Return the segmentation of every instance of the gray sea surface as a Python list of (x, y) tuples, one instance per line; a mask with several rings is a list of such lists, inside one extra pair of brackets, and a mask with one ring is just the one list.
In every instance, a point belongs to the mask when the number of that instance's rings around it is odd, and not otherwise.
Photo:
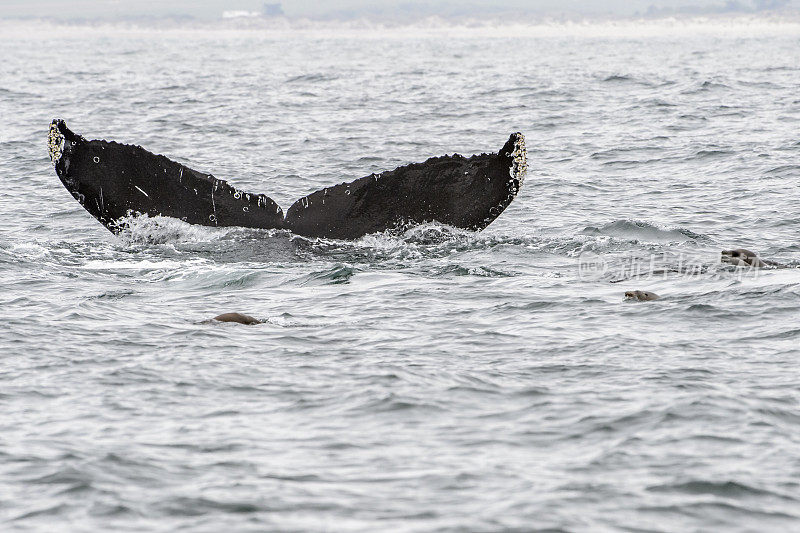
[[(795, 531), (800, 529), (800, 275), (800, 26), (790, 21), (750, 20), (476, 28), (321, 29), (95, 26), (0, 21), (0, 310), (0, 529), (7, 531)], [(526, 134), (530, 171), (518, 198), (486, 231), (473, 233), (433, 224), (351, 242), (305, 239), (284, 232), (195, 227), (170, 219), (139, 219), (119, 238), (106, 231), (62, 188), (47, 157), (47, 128), (56, 116), (84, 136), (141, 145), (249, 191), (266, 193), (284, 207), (313, 190), (437, 155), (497, 151), (514, 130)], [(753, 271), (720, 264), (719, 250), (744, 246), (790, 268)], [(265, 320), (259, 326), (213, 323), (209, 318), (234, 310)], [(654, 302), (625, 302), (622, 293), (637, 288), (662, 295)]]

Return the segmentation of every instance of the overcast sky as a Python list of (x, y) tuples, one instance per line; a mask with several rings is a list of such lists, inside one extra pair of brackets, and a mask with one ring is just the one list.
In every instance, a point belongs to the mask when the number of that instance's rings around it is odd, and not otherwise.
[[(800, 0), (527, 0), (466, 0), (462, 1), (436, 0), (426, 2), (415, 0), (329, 0), (325, 2), (310, 0), (285, 0), (280, 3), (285, 14), (290, 17), (331, 18), (384, 17), (400, 17), (437, 15), (448, 16), (463, 16), (515, 11), (531, 14), (554, 15), (614, 15), (627, 16), (654, 12), (669, 13), (674, 12), (695, 13), (713, 11), (749, 11), (778, 8), (800, 9)], [(146, 16), (186, 15), (206, 19), (220, 18), (223, 12), (232, 10), (261, 11), (264, 3), (277, 3), (275, 0), (153, 0), (0, 0), (0, 18), (27, 17), (51, 17), (61, 19), (89, 18), (112, 19)]]

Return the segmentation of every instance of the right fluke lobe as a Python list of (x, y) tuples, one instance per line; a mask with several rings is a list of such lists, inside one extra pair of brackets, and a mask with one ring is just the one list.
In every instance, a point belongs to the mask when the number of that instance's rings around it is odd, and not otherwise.
[(285, 223), (287, 228), (300, 235), (341, 239), (353, 239), (368, 234), (404, 226), (434, 221), (469, 230), (481, 230), (499, 216), (517, 195), (527, 170), (527, 157), (524, 138), (521, 133), (514, 133), (498, 154), (480, 154), (468, 158), (457, 154), (431, 158), (424, 162), (403, 166), (394, 170), (370, 175), (351, 182), (325, 188), (300, 199), (288, 209)]

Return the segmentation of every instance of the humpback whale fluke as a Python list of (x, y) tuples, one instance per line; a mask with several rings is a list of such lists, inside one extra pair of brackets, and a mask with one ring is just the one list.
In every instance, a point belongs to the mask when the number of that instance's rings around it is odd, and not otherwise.
[(285, 216), (279, 205), (265, 195), (243, 192), (210, 174), (199, 172), (140, 147), (101, 140), (87, 140), (68, 129), (64, 121), (56, 119), (51, 122), (48, 138), (49, 153), (60, 181), (81, 205), (111, 231), (117, 233), (123, 229), (120, 220), (131, 214), (162, 215), (205, 226), (238, 226), (268, 229), (287, 229), (302, 236), (350, 239), (407, 225), (434, 221), (469, 230), (482, 230), (502, 213), (518, 193), (527, 170), (527, 155), (522, 133), (513, 133), (498, 153), (475, 155), (468, 158), (458, 155), (437, 157), (320, 190), (303, 197), (290, 207)]

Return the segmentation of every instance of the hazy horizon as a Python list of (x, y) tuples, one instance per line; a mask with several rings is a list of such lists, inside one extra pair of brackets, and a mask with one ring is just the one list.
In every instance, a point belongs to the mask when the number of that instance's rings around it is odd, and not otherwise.
[(513, 13), (529, 16), (617, 16), (621, 17), (684, 14), (749, 13), (768, 11), (794, 11), (800, 9), (800, 0), (702, 0), (696, 3), (685, 0), (610, 0), (603, 2), (584, 0), (539, 0), (535, 2), (508, 0), (499, 7), (492, 1), (466, 1), (411, 2), (400, 0), (386, 0), (375, 2), (360, 0), (333, 0), (322, 7), (310, 0), (292, 0), (280, 2), (255, 0), (203, 0), (199, 1), (179, 0), (167, 3), (151, 0), (137, 2), (120, 0), (73, 0), (61, 2), (50, 0), (11, 0), (0, 5), (0, 18), (46, 18), (60, 20), (90, 19), (115, 20), (148, 17), (181, 17), (211, 20), (222, 18), (224, 12), (263, 13), (265, 4), (278, 4), (279, 8), (270, 10), (274, 14), (280, 13), (289, 18), (334, 19), (374, 18), (383, 19), (409, 19), (433, 16), (460, 17), (498, 15)]

